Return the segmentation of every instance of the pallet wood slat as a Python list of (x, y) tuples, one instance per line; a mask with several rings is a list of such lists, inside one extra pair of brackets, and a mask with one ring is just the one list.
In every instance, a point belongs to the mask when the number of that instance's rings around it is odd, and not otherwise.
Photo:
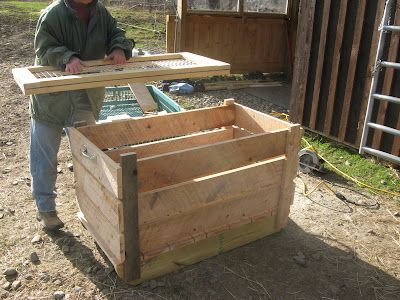
[(329, 88), (327, 103), (326, 112), (324, 123), (324, 131), (330, 134), (332, 122), (334, 110), (333, 109), (335, 101), (336, 93), (337, 89), (338, 75), (339, 70), (342, 46), (343, 42), (343, 38), (345, 27), (345, 22), (347, 10), (347, 0), (340, 0), (340, 5), (339, 16), (336, 29), (336, 35), (335, 42), (333, 59), (332, 64), (332, 69)]
[[(270, 213), (277, 207), (279, 198), (278, 188), (283, 157), (275, 160), (271, 160), (218, 174), (164, 190), (148, 194), (139, 201), (146, 206), (139, 208), (142, 216), (141, 222), (141, 238), (142, 252), (147, 253), (159, 249), (173, 248), (173, 242), (184, 237), (189, 241), (193, 240), (191, 236), (223, 227), (237, 222), (242, 218), (246, 219), (261, 213)], [(171, 197), (175, 199), (174, 203), (170, 202)], [(242, 189), (251, 185), (253, 188)], [(247, 205), (250, 200), (253, 205)], [(159, 239), (153, 239), (156, 235)]]
[(81, 131), (85, 126), (79, 129), (75, 128), (70, 128), (70, 137), (71, 151), (73, 156), (78, 159), (79, 158), (81, 163), (89, 170), (90, 170), (94, 176), (102, 185), (105, 188), (112, 194), (121, 200), (122, 196), (122, 186), (121, 181), (122, 175), (120, 166), (118, 165), (110, 158), (93, 144), (88, 137), (85, 136)]
[[(400, 137), (398, 136), (397, 135), (394, 139), (392, 150), (392, 154), (398, 156), (400, 156)], [(398, 118), (397, 124), (396, 128), (400, 128), (400, 118)]]
[(286, 148), (286, 159), (283, 173), (282, 174), (282, 186), (278, 210), (277, 213), (276, 226), (278, 230), (285, 227), (288, 221), (287, 215), (289, 214), (290, 205), (292, 204), (295, 185), (294, 180), (297, 172), (298, 160), (298, 147), (302, 134), (302, 130), (299, 126), (295, 126), (290, 128), (287, 139)]
[(348, 118), (350, 111), (351, 102), (353, 94), (353, 88), (356, 83), (355, 80), (359, 49), (360, 45), (363, 26), (364, 17), (366, 6), (366, 0), (359, 0), (358, 12), (356, 17), (355, 26), (355, 30), (350, 56), (349, 68), (347, 78), (348, 78), (345, 91), (344, 97), (344, 101), (341, 113), (341, 117), (343, 121), (340, 124), (339, 133), (338, 137), (340, 141), (344, 141), (346, 132), (346, 128), (348, 123)]
[[(123, 224), (120, 222), (122, 210), (123, 208), (121, 200), (117, 198), (113, 195), (98, 181), (96, 179), (90, 169), (86, 169), (79, 161), (80, 160), (74, 159), (74, 168), (78, 175), (76, 188), (81, 190), (89, 197), (96, 209), (103, 214), (108, 221), (116, 227), (122, 227)], [(84, 176), (79, 174), (85, 174)]]
[[(285, 225), (294, 193), (292, 185), (297, 168), (294, 164), (297, 158), (299, 126), (290, 124), (234, 103), (234, 99), (227, 99), (222, 106), (179, 113), (125, 120), (91, 126), (82, 125), (71, 129), (71, 144), (76, 172), (78, 202), (82, 211), (80, 218), (113, 264), (119, 276), (127, 282), (136, 283), (171, 270), (171, 256), (177, 261), (188, 262), (215, 254), (216, 237), (229, 236), (229, 243), (218, 241), (219, 245), (229, 248), (237, 246), (281, 229), (276, 223), (279, 216), (280, 224)], [(111, 186), (108, 173), (118, 182)], [(201, 245), (210, 245), (209, 249), (195, 249)], [(87, 148), (86, 156), (81, 153), (84, 144)], [(265, 229), (260, 224), (272, 224), (272, 219), (274, 224)], [(189, 248), (193, 252), (193, 256), (186, 253)], [(120, 186), (120, 194), (114, 191)], [(124, 146), (130, 143), (136, 144), (132, 146)]]
[(144, 84), (134, 83), (130, 83), (132, 84), (128, 84), (129, 88), (130, 88), (143, 112), (153, 111), (157, 110), (157, 105), (152, 96), (147, 88)]
[(315, 129), (317, 116), (320, 92), (321, 84), (323, 72), (325, 49), (327, 38), (327, 34), (329, 21), (329, 17), (331, 4), (331, 0), (323, 1), (324, 8), (323, 6), (322, 26), (321, 30), (319, 47), (318, 54), (316, 74), (311, 106), (310, 121), (309, 126), (311, 129)]
[(187, 245), (151, 258), (145, 261), (142, 270), (142, 277), (138, 280), (130, 282), (130, 284), (136, 285), (153, 278), (158, 277), (177, 270), (208, 258), (228, 251), (276, 232), (274, 225), (275, 221), (275, 217), (265, 216), (265, 217), (245, 225), (226, 230), (210, 238), (203, 239)]
[(235, 115), (236, 121), (235, 125), (241, 128), (244, 128), (248, 130), (253, 133), (259, 133), (273, 131), (287, 128), (287, 122), (283, 121), (279, 119), (262, 113), (255, 110), (236, 103), (234, 104), (235, 110)]
[[(103, 234), (99, 234), (98, 232), (98, 228), (96, 228), (96, 222), (93, 221), (93, 219), (87, 219), (85, 215), (80, 211), (77, 215), (79, 220), (83, 225), (94, 237), (96, 241), (103, 251), (104, 251), (108, 258), (114, 266), (117, 266), (123, 263), (124, 259), (125, 258), (119, 255), (115, 256), (113, 251), (112, 244), (112, 240), (110, 239), (105, 238)], [(77, 192), (77, 196), (83, 200), (85, 201), (85, 199), (84, 195)]]
[[(141, 174), (138, 188), (139, 192), (144, 192), (156, 189), (213, 173), (217, 173), (223, 170), (228, 169), (236, 168), (252, 162), (256, 162), (266, 158), (280, 155), (285, 153), (286, 137), (286, 131), (282, 131), (271, 134), (266, 133), (215, 143), (212, 145), (199, 146), (186, 150), (182, 150), (138, 160), (138, 170)], [(191, 163), (196, 160), (195, 164)]]
[(139, 241), (139, 229), (138, 206), (137, 181), (136, 153), (125, 153), (121, 155), (122, 180), (123, 192), (123, 237), (124, 251), (125, 255), (123, 276), (126, 281), (136, 280), (140, 278), (140, 257), (141, 257)]
[[(152, 81), (160, 78), (169, 79), (203, 77), (208, 73), (211, 75), (227, 75), (231, 72), (229, 64), (190, 53), (180, 53), (178, 54), (169, 54), (141, 57), (132, 57), (125, 65), (117, 66), (110, 65), (110, 62), (104, 60), (88, 61), (86, 62), (88, 66), (82, 72), (75, 74), (70, 74), (56, 70), (55, 68), (43, 67), (37, 67), (19, 68), (13, 69), (13, 74), (16, 81), (25, 95), (55, 92), (81, 89), (86, 88), (103, 87), (113, 85), (125, 85), (130, 83)], [(47, 72), (52, 71), (55, 75), (50, 78), (40, 76), (41, 72)], [(34, 74), (38, 74), (38, 78)]]
[(292, 86), (291, 99), (292, 99), (290, 108), (292, 120), (299, 123), (302, 123), (307, 83), (307, 77), (309, 66), (310, 52), (312, 40), (314, 16), (316, 0), (305, 1), (303, 0), (299, 9), (299, 20), (297, 34), (297, 41), (301, 41), (302, 44), (296, 48), (294, 67), (297, 71), (294, 73)]
[[(142, 118), (130, 119), (126, 121), (116, 121), (93, 126), (81, 127), (81, 132), (99, 148), (104, 149), (129, 145), (145, 141), (150, 141), (156, 139), (165, 138), (188, 134), (210, 129), (233, 125), (234, 117), (234, 108), (226, 106), (198, 109), (185, 112), (170, 113), (165, 115), (155, 116), (150, 116)], [(110, 136), (109, 132), (115, 133)]]
[[(254, 190), (265, 188), (279, 183), (279, 179), (285, 157), (279, 156), (278, 157), (241, 167), (207, 176), (197, 178), (194, 180), (181, 183), (139, 194), (139, 204), (140, 224), (145, 225), (151, 223), (156, 223), (166, 218), (169, 218), (188, 210), (195, 210), (200, 207), (205, 206), (212, 202), (222, 201), (243, 194), (251, 193)], [(197, 194), (192, 192), (202, 185), (201, 192)], [(252, 175), (257, 177), (253, 183)], [(171, 198), (180, 199), (175, 201), (170, 201)], [(249, 184), (240, 184), (246, 182)]]
[(104, 151), (108, 156), (118, 163), (120, 158), (120, 154), (134, 151), (139, 159), (147, 157), (154, 156), (159, 154), (181, 150), (202, 145), (210, 144), (231, 139), (234, 137), (234, 130), (230, 125), (229, 127), (203, 132), (191, 134), (166, 140), (162, 140), (149, 143), (123, 147), (112, 150)]

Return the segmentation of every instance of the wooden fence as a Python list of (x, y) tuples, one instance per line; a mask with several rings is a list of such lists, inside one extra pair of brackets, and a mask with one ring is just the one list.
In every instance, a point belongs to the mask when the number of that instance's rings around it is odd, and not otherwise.
[[(299, 7), (297, 43), (291, 101), (291, 117), (292, 121), (298, 122), (310, 130), (315, 131), (336, 140), (358, 148), (360, 143), (372, 77), (375, 66), (376, 53), (379, 35), (378, 29), (383, 15), (385, 0), (370, 1), (366, 0), (302, 0)], [(399, 129), (400, 125), (400, 105), (382, 101), (381, 103), (375, 102), (374, 110), (371, 121), (380, 124)], [(399, 156), (400, 148), (400, 137), (395, 137), (377, 130), (370, 131), (367, 144), (377, 149)], [(400, 70), (388, 69), (381, 74), (377, 93), (400, 97)], [(386, 50), (384, 60), (393, 61), (400, 61), (399, 33), (392, 33), (387, 39)], [(400, 0), (396, 0), (392, 16), (395, 24), (400, 24)]]
[(267, 72), (287, 72), (291, 69), (297, 20), (298, 0), (289, 0), (287, 13), (283, 14), (244, 12), (243, 7), (244, 0), (239, 0), (240, 10), (228, 12), (214, 11), (200, 11), (188, 9), (187, 0), (178, 0), (177, 16), (167, 16), (167, 52), (187, 51), (230, 63), (232, 73), (248, 73), (256, 71)]

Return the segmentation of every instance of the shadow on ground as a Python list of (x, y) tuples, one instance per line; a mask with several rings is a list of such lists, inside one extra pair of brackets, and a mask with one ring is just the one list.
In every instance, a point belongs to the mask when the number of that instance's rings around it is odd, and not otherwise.
[[(102, 298), (111, 299), (274, 299), (400, 299), (400, 281), (377, 268), (356, 257), (352, 250), (343, 245), (339, 248), (330, 246), (322, 240), (321, 236), (310, 234), (306, 232), (294, 222), (290, 220), (288, 226), (281, 232), (194, 265), (183, 268), (179, 271), (169, 274), (134, 287), (121, 282), (109, 266), (95, 260), (93, 253), (75, 237), (66, 237), (73, 240), (75, 251), (84, 254), (79, 258), (67, 255), (75, 267), (87, 275), (90, 280), (97, 286)], [(88, 260), (94, 263), (88, 270)]]

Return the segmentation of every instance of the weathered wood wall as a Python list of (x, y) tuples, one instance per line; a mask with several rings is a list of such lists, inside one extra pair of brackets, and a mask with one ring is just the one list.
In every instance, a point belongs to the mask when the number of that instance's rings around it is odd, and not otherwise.
[[(321, 133), (331, 138), (358, 148), (360, 142), (374, 67), (379, 34), (378, 29), (383, 15), (385, 0), (370, 1), (366, 0), (301, 0), (300, 4), (296, 54), (291, 103), (291, 119), (314, 131)], [(395, 128), (400, 129), (399, 105), (376, 101), (372, 121), (381, 124)], [(400, 149), (400, 138), (376, 131), (370, 131), (368, 145), (398, 156)], [(388, 69), (380, 77), (378, 93), (400, 97), (400, 71)], [(399, 34), (392, 34), (387, 39), (388, 47), (384, 59), (391, 61), (400, 61)], [(396, 0), (392, 16), (396, 24), (400, 24), (400, 1)]]
[(175, 31), (175, 16), (167, 16), (167, 52), (188, 51), (230, 63), (232, 73), (247, 73), (256, 71), (267, 72), (289, 72), (291, 60), (293, 56), (294, 42), (296, 27), (292, 20), (296, 20), (298, 0), (289, 1), (288, 15), (283, 15), (260, 13), (230, 12), (232, 13), (192, 11), (187, 11), (185, 0), (181, 0), (181, 6), (178, 5), (178, 27)]

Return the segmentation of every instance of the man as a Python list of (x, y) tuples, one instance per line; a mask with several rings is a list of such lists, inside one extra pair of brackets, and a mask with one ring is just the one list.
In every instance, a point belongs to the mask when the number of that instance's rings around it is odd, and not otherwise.
[[(124, 31), (118, 28), (115, 20), (98, 0), (57, 0), (44, 10), (40, 17), (37, 25), (34, 44), (36, 57), (35, 64), (54, 66), (68, 73), (77, 73), (85, 69), (85, 60), (101, 59), (105, 58), (110, 60), (114, 64), (123, 64), (130, 58), (132, 53), (133, 43), (125, 38)], [(54, 191), (57, 174), (57, 154), (59, 150), (63, 128), (68, 127), (79, 121), (85, 121), (90, 124), (94, 123), (100, 111), (104, 97), (104, 87), (91, 89), (45, 94), (33, 95), (30, 102), (31, 120), (30, 153), (30, 167), (32, 179), (32, 193), (38, 209), (37, 218), (47, 230), (56, 230), (63, 227), (64, 223), (57, 216), (55, 201), (56, 195)]]

